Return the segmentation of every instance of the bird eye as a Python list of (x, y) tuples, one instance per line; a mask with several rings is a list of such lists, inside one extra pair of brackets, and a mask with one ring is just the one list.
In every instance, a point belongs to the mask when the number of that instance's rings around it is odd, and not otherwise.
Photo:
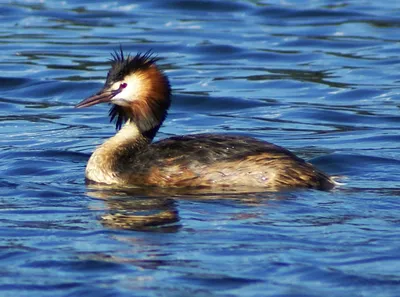
[(126, 88), (127, 87), (127, 83), (121, 83), (119, 88), (122, 89)]

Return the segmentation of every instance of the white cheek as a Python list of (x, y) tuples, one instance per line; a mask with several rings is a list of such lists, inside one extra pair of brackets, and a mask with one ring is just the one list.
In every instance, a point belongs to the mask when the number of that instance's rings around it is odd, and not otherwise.
[[(129, 102), (134, 101), (138, 99), (138, 94), (140, 94), (140, 83), (138, 79), (134, 79), (132, 78), (128, 81), (124, 81), (127, 85), (121, 92), (114, 97), (113, 97), (112, 101), (119, 100), (127, 101)], [(112, 89), (118, 89), (121, 84), (122, 83), (117, 83), (113, 85)]]

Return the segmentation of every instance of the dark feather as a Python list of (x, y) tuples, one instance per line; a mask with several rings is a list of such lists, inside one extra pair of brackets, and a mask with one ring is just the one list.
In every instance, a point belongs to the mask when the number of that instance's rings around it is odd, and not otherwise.
[(115, 122), (116, 128), (117, 130), (121, 129), (122, 125), (129, 119), (129, 117), (126, 112), (125, 112), (123, 107), (116, 105), (113, 104), (109, 112), (110, 120), (110, 122)]
[(150, 50), (144, 53), (139, 53), (132, 57), (129, 53), (127, 56), (125, 56), (121, 46), (119, 51), (115, 50), (114, 53), (111, 53), (112, 58), (111, 61), (111, 68), (108, 72), (106, 82), (106, 86), (111, 85), (116, 82), (121, 80), (127, 75), (133, 72), (140, 70), (144, 70), (148, 68), (160, 59), (158, 57), (154, 56), (153, 52)]

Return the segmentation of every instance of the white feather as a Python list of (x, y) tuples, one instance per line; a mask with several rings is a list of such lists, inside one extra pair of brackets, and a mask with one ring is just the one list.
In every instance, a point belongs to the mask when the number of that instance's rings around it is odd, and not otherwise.
[(126, 106), (130, 105), (132, 101), (138, 100), (142, 91), (143, 82), (141, 77), (134, 73), (126, 77), (123, 81), (112, 84), (114, 85), (110, 88), (113, 90), (117, 90), (120, 88), (121, 84), (126, 83), (127, 85), (123, 90), (111, 99), (111, 103), (122, 106)]

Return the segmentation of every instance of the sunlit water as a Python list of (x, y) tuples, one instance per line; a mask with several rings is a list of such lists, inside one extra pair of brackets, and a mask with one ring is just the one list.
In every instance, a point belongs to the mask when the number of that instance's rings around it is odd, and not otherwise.
[[(400, 6), (398, 1), (188, 1), (77, 1), (15, 1), (0, 5), (0, 119), (2, 124), (0, 143), (0, 203), (1, 261), (0, 296), (356, 296), (400, 296), (400, 290), (400, 150), (400, 87)], [(142, 191), (130, 192), (85, 186), (84, 166), (95, 146), (114, 133), (114, 127), (108, 123), (106, 105), (75, 111), (74, 105), (101, 87), (109, 65), (110, 52), (120, 46), (132, 53), (153, 50), (161, 59), (160, 64), (170, 78), (174, 90), (173, 107), (157, 139), (180, 134), (208, 132), (241, 134), (260, 138), (289, 148), (327, 172), (341, 177), (343, 185), (331, 192), (303, 191), (212, 196), (195, 194), (183, 196)]]

